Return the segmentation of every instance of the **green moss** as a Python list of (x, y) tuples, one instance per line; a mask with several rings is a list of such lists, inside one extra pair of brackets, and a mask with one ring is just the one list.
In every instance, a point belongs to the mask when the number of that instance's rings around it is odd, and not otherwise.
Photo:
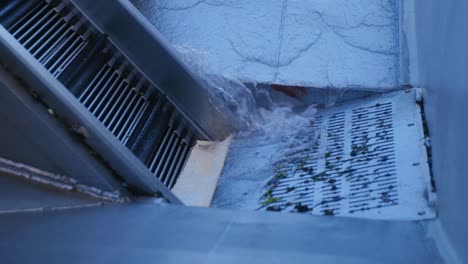
[(275, 167), (275, 171), (276, 169), (277, 171), (283, 169), (284, 167), (284, 165), (282, 164), (278, 165)]
[(273, 190), (271, 189), (269, 190), (265, 193), (263, 194), (261, 198), (264, 199), (266, 199), (272, 196), (273, 194)]
[(269, 205), (280, 201), (281, 199), (276, 197), (270, 196), (269, 198), (264, 201), (263, 201), (262, 205), (264, 206), (268, 206)]
[(283, 179), (287, 178), (287, 174), (283, 172), (281, 172), (277, 173), (274, 177), (276, 179)]

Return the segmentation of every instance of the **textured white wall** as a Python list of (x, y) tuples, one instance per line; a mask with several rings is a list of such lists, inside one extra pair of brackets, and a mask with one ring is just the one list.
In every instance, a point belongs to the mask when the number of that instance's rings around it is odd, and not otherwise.
[(314, 87), (361, 88), (393, 88), (399, 85), (398, 15), (396, 0), (201, 0), (131, 0), (135, 5), (155, 26), (188, 60), (193, 68), (202, 67), (204, 71), (247, 82), (261, 82)]

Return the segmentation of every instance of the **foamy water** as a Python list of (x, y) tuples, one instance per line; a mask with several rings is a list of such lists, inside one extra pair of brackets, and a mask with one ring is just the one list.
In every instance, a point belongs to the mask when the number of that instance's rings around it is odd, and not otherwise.
[(285, 102), (280, 103), (272, 101), (268, 90), (260, 89), (254, 83), (248, 87), (240, 80), (234, 79), (222, 74), (217, 65), (209, 64), (210, 58), (215, 55), (205, 51), (183, 46), (175, 46), (181, 58), (191, 69), (208, 90), (210, 95), (210, 100), (217, 110), (228, 116), (233, 122), (235, 128), (241, 136), (245, 136), (251, 133), (258, 133), (262, 131), (266, 134), (274, 134), (298, 126), (302, 126), (308, 123), (310, 118), (316, 113), (316, 109), (312, 106), (298, 113), (292, 110), (293, 106)]

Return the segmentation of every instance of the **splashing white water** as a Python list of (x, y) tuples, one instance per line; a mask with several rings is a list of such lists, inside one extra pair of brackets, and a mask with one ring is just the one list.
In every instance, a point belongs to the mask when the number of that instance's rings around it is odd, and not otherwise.
[(179, 47), (175, 48), (180, 54), (183, 60), (194, 72), (209, 91), (211, 101), (216, 108), (231, 118), (238, 132), (235, 136), (228, 155), (222, 175), (218, 183), (216, 194), (211, 206), (225, 208), (254, 209), (258, 208), (258, 201), (264, 191), (264, 187), (271, 179), (277, 166), (296, 162), (303, 157), (303, 153), (316, 141), (313, 125), (314, 116), (317, 111), (314, 106), (302, 107), (302, 111), (297, 109), (298, 104), (293, 104), (289, 101), (273, 102), (269, 92), (264, 86), (259, 88), (255, 84), (245, 85), (241, 81), (222, 74), (219, 68), (214, 65), (209, 65), (207, 57), (215, 55), (187, 47)]
[(236, 130), (242, 135), (247, 135), (253, 132), (257, 133), (262, 131), (267, 135), (273, 135), (296, 126), (304, 126), (300, 124), (308, 121), (316, 112), (315, 107), (309, 107), (299, 115), (291, 109), (293, 106), (286, 103), (273, 103), (268, 90), (260, 89), (254, 84), (248, 87), (241, 81), (233, 78), (224, 74), (218, 65), (209, 64), (208, 61), (214, 61), (209, 58), (215, 55), (205, 51), (185, 46), (174, 46), (179, 54), (181, 59), (187, 64), (209, 91), (211, 103), (221, 112), (228, 116), (233, 123)]

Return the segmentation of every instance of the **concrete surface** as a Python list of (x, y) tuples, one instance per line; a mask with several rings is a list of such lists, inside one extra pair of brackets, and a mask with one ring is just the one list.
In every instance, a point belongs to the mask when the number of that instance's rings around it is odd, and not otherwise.
[(311, 87), (362, 88), (393, 88), (399, 85), (398, 11), (395, 0), (259, 0), (131, 0), (136, 6), (169, 41), (192, 68), (201, 68), (197, 71), (219, 75), (247, 82), (251, 81)]
[(3, 263), (175, 263), (263, 263), (267, 264), (280, 263), (392, 263), (443, 263), (432, 240), (427, 237), (424, 223), (410, 222), (391, 222), (333, 218), (260, 212), (221, 211), (213, 209), (193, 208), (164, 205), (134, 204), (133, 205), (109, 206), (56, 212), (4, 215), (0, 217), (0, 237), (7, 238), (0, 240), (0, 255)]
[(85, 195), (74, 192), (68, 192), (36, 183), (15, 177), (3, 172), (0, 172), (0, 214), (18, 211), (43, 210), (47, 210), (55, 208), (62, 208), (86, 206), (95, 206), (101, 204), (102, 200), (95, 199)]

